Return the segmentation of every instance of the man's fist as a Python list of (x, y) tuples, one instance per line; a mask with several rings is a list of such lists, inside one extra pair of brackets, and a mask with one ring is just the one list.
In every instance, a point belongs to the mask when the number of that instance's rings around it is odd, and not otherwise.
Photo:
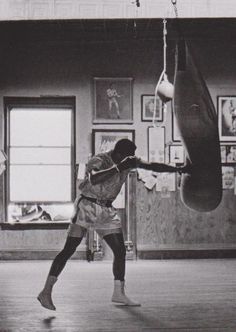
[(137, 158), (134, 156), (129, 156), (124, 159), (118, 164), (117, 163), (117, 167), (119, 170), (121, 172), (127, 169), (134, 168), (136, 168), (137, 162)]
[(186, 173), (191, 174), (192, 170), (192, 167), (189, 163), (188, 165), (180, 166), (182, 167), (177, 167), (177, 171), (181, 174)]

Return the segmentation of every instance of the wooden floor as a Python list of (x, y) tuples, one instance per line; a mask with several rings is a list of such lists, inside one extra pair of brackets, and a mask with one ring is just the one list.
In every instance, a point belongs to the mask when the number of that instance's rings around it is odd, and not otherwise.
[(133, 308), (115, 305), (110, 302), (113, 285), (110, 261), (88, 263), (84, 261), (70, 261), (56, 285), (54, 290), (54, 301), (57, 308), (56, 312), (50, 311), (41, 307), (36, 297), (43, 284), (50, 265), (50, 261), (0, 261), (0, 332), (31, 332), (35, 331), (66, 332), (122, 332), (126, 332), (189, 331), (194, 332), (219, 331), (236, 332), (236, 259), (220, 260), (182, 260), (148, 261), (143, 260), (127, 262), (127, 292), (133, 299), (141, 301), (142, 306)]

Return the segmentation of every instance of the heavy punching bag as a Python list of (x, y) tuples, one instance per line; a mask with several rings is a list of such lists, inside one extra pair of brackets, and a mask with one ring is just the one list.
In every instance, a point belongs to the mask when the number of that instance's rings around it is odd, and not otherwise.
[(182, 175), (181, 184), (181, 199), (186, 206), (194, 210), (204, 212), (214, 210), (221, 203), (222, 193), (221, 156), (220, 151), (217, 117), (216, 111), (207, 87), (198, 69), (190, 51), (190, 47), (186, 44), (184, 40), (180, 40), (177, 45), (176, 50), (175, 75), (174, 84), (175, 88), (174, 93), (173, 107), (177, 125), (181, 136), (181, 139), (186, 151), (186, 164), (189, 165), (190, 172)]

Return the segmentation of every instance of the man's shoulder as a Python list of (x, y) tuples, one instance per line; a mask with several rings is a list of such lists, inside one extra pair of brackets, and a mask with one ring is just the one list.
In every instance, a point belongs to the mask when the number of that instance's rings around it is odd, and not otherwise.
[(108, 152), (103, 152), (95, 155), (94, 158), (97, 158), (102, 160), (111, 159), (111, 151), (106, 151)]

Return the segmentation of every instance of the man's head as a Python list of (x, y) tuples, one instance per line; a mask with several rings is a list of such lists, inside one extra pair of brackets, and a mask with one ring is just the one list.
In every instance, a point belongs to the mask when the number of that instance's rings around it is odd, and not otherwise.
[(116, 144), (114, 148), (114, 153), (120, 157), (120, 160), (123, 160), (125, 157), (130, 156), (134, 156), (135, 154), (136, 146), (131, 140), (127, 139), (120, 139)]

